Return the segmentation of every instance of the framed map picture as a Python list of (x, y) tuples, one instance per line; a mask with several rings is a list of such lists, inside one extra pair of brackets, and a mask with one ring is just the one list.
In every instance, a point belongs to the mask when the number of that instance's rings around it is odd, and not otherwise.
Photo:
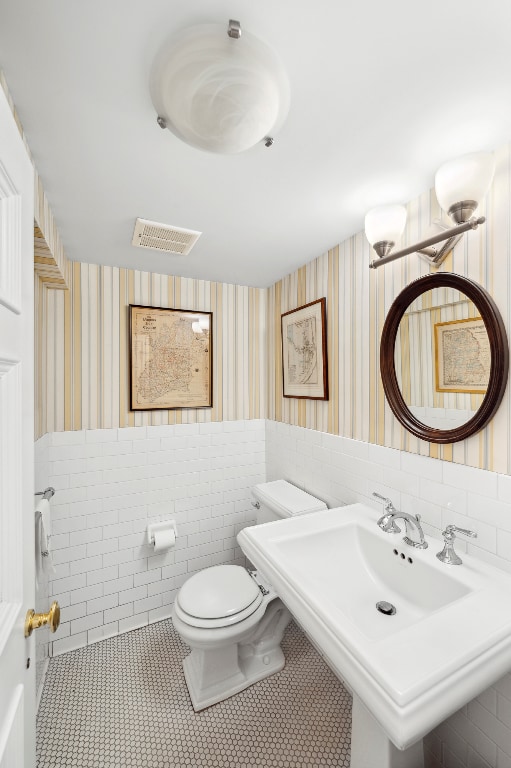
[(489, 379), (491, 363), (491, 352), (489, 339), (484, 322), (480, 317), (435, 324), (435, 383), (437, 392), (476, 393), (486, 393)]
[(327, 348), (326, 343), (326, 299), (322, 298), (281, 315), (282, 329), (283, 396), (286, 397), (328, 400)]
[(212, 312), (158, 308), (136, 305), (129, 305), (130, 339), (130, 409), (134, 411), (165, 409), (212, 407)]

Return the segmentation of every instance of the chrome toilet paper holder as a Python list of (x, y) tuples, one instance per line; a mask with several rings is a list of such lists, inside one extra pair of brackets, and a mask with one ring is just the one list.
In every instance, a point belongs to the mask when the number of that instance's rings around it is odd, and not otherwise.
[(147, 531), (147, 544), (154, 546), (155, 544), (155, 534), (159, 531), (167, 530), (172, 529), (176, 538), (177, 538), (177, 526), (175, 520), (168, 520), (166, 521), (160, 521), (148, 524)]

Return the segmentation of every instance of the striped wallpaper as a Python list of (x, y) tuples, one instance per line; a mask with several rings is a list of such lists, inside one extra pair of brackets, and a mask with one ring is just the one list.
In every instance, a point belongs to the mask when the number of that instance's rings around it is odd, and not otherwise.
[[(386, 313), (397, 294), (411, 281), (429, 272), (429, 265), (413, 255), (376, 270), (369, 270), (370, 249), (363, 233), (358, 233), (265, 290), (68, 262), (40, 180), (35, 169), (36, 278), (36, 438), (46, 432), (89, 428), (263, 417), (477, 467), (511, 474), (510, 392), (508, 388), (496, 417), (482, 432), (459, 444), (439, 446), (416, 439), (401, 427), (386, 404), (379, 374), (379, 341)], [(127, 410), (127, 306), (130, 302), (215, 312), (214, 408), (201, 411), (162, 411), (134, 414)], [(511, 323), (511, 144), (496, 150), (497, 169), (492, 188), (480, 211), (489, 221), (475, 232), (468, 233), (441, 267), (478, 281), (491, 293), (501, 311), (509, 334)], [(279, 319), (282, 313), (323, 296), (327, 297), (327, 314), (330, 398), (328, 402), (283, 399)], [(442, 215), (432, 190), (408, 204), (408, 223), (401, 245), (417, 241), (426, 234), (430, 221)], [(5, 90), (23, 137), (23, 132), (3, 75), (0, 71), (0, 85)]]
[[(153, 424), (266, 417), (270, 419), (476, 467), (511, 474), (511, 431), (509, 427), (511, 393), (507, 390), (497, 415), (482, 432), (459, 444), (440, 446), (414, 438), (397, 422), (385, 400), (379, 372), (379, 342), (385, 316), (394, 298), (411, 281), (430, 272), (428, 263), (412, 255), (374, 271), (369, 269), (370, 249), (363, 233), (358, 233), (265, 290), (66, 261), (57, 233), (50, 226), (70, 290), (57, 290), (42, 280), (36, 281), (36, 436), (55, 431)], [(127, 306), (134, 303), (214, 312), (214, 405), (212, 409), (144, 412), (135, 414), (128, 409), (128, 330)], [(511, 144), (496, 150), (497, 169), (493, 185), (480, 211), (489, 221), (464, 237), (440, 269), (467, 276), (483, 285), (497, 302), (509, 333), (511, 325)], [(327, 302), (327, 330), (330, 398), (327, 402), (283, 398), (280, 330), (281, 314), (325, 295)], [(408, 223), (401, 243), (403, 247), (426, 236), (430, 221), (442, 215), (433, 190), (408, 203)]]
[[(386, 314), (395, 297), (412, 280), (429, 273), (429, 265), (414, 254), (375, 270), (369, 270), (370, 248), (363, 233), (359, 233), (280, 281), (268, 290), (269, 359), (268, 364), (268, 417), (275, 420), (472, 466), (510, 474), (511, 470), (510, 390), (508, 386), (498, 413), (485, 429), (468, 440), (452, 445), (440, 446), (422, 441), (409, 434), (397, 421), (386, 403), (379, 373), (379, 342)], [(511, 326), (511, 144), (496, 151), (497, 167), (494, 183), (479, 212), (489, 220), (476, 231), (468, 233), (440, 268), (471, 278), (485, 287), (493, 297), (503, 316), (508, 333)], [(323, 296), (327, 298), (327, 330), (330, 397), (329, 402), (294, 400), (282, 397), (282, 378), (280, 336), (280, 314)], [(430, 221), (441, 216), (434, 192), (430, 191), (408, 204), (408, 224), (401, 243), (403, 247), (425, 237)]]
[[(87, 264), (73, 263), (70, 290), (55, 290), (40, 281), (36, 288), (36, 363), (40, 376), (36, 400), (36, 437), (56, 431), (263, 418), (266, 412), (266, 290)], [(129, 303), (213, 312), (213, 408), (129, 412), (128, 307)]]

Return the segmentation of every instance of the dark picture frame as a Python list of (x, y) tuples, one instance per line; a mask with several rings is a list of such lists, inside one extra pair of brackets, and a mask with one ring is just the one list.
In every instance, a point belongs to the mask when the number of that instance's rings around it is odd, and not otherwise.
[(281, 314), (283, 387), (283, 396), (289, 398), (320, 400), (328, 400), (328, 379), (326, 325), (326, 297)]
[(207, 408), (213, 405), (212, 369), (213, 361), (213, 313), (208, 311), (167, 308), (129, 304), (129, 361), (130, 383), (130, 410), (135, 411), (192, 408)]

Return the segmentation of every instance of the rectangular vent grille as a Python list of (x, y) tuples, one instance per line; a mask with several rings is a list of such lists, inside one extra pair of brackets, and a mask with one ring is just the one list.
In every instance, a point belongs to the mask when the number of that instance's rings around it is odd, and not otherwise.
[(189, 230), (146, 220), (138, 218), (136, 222), (132, 241), (132, 245), (138, 247), (161, 251), (175, 254), (188, 255), (196, 242), (202, 233), (197, 231)]

